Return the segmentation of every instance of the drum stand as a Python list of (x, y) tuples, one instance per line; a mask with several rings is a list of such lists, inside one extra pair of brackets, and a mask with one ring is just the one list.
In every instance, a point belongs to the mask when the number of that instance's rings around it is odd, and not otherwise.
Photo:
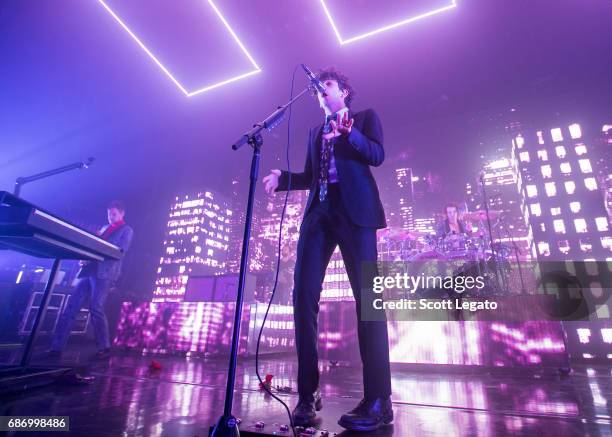
[[(500, 284), (498, 267), (497, 262), (497, 256), (493, 239), (492, 227), (490, 217), (488, 203), (485, 186), (484, 179), (484, 173), (481, 172), (480, 177), (481, 187), (482, 191), (483, 203), (485, 209), (487, 226), (488, 229), (489, 239), (492, 254), (493, 266), (493, 274), (495, 278), (495, 289), (500, 290)], [(485, 271), (488, 270), (488, 264), (485, 260)]]
[(506, 233), (512, 245), (514, 252), (521, 285), (521, 294), (525, 294), (527, 293), (524, 280), (521, 263), (519, 257), (520, 250), (511, 232), (506, 227)]

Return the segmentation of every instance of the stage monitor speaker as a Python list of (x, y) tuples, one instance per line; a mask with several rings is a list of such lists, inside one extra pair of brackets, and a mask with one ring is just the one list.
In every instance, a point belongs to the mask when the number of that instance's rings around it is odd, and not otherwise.
[(186, 286), (184, 297), (184, 301), (189, 302), (209, 302), (214, 300), (215, 276), (189, 276)]

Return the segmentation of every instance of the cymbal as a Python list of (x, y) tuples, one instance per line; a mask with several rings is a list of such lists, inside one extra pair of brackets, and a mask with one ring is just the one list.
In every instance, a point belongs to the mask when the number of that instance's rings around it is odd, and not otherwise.
[(427, 235), (427, 233), (419, 231), (407, 231), (400, 228), (387, 228), (380, 231), (382, 236), (392, 239), (406, 239), (415, 240), (423, 236)]
[[(467, 220), (476, 221), (483, 221), (487, 219), (487, 214), (485, 210), (479, 210), (475, 211), (468, 212), (463, 214), (463, 219)], [(489, 210), (489, 218), (493, 220), (497, 219), (505, 212), (501, 210)]]

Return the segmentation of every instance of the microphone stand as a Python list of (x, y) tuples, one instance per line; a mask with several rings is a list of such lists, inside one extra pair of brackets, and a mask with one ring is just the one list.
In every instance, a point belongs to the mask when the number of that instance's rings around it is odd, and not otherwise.
[(64, 172), (76, 169), (85, 169), (89, 167), (93, 162), (95, 158), (90, 157), (87, 162), (79, 162), (67, 165), (30, 176), (24, 177), (18, 177), (15, 182), (14, 190), (13, 194), (17, 197), (19, 197), (22, 186), (28, 183), (45, 178), (59, 174)]
[[(479, 177), (481, 184), (483, 203), (485, 208), (486, 218), (490, 241), (492, 254), (493, 258), (493, 267), (496, 284), (497, 289), (499, 290), (500, 285), (498, 273), (497, 258), (496, 250), (495, 250), (493, 238), (492, 227), (489, 212), (488, 203), (488, 199), (487, 199), (483, 173), (481, 173)], [(487, 264), (485, 259), (485, 266)]]
[[(500, 268), (498, 263), (500, 278), (501, 276), (501, 289), (507, 293), (509, 292), (509, 287), (508, 278), (505, 270), (503, 264)], [(497, 232), (497, 236), (500, 243), (498, 254), (503, 257), (502, 239), (503, 237), (501, 229), (503, 221), (500, 217), (498, 224), (497, 222), (495, 225)]]
[(229, 363), (224, 409), (223, 415), (218, 420), (216, 424), (210, 431), (209, 436), (220, 437), (235, 437), (240, 435), (236, 418), (232, 414), (232, 410), (239, 339), (240, 335), (240, 325), (242, 312), (244, 288), (247, 270), (248, 253), (256, 184), (259, 168), (260, 157), (263, 140), (261, 132), (264, 128), (270, 131), (281, 123), (288, 108), (311, 89), (310, 85), (284, 105), (280, 106), (270, 115), (265, 119), (246, 132), (231, 146), (233, 150), (237, 150), (245, 144), (249, 144), (253, 149), (253, 155), (251, 163), (249, 192), (248, 197), (241, 256), (238, 286)]
[[(510, 240), (514, 250), (516, 262), (517, 264), (521, 286), (521, 293), (526, 295), (526, 291), (525, 284), (522, 269), (520, 262), (519, 255), (521, 252), (515, 240), (513, 235), (507, 227), (506, 229), (506, 233)], [(509, 224), (503, 219), (501, 220), (507, 225)]]

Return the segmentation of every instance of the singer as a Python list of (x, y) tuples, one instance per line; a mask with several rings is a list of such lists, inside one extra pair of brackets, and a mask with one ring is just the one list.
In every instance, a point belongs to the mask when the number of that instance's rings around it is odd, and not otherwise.
[(298, 361), (298, 387), (299, 401), (293, 412), (294, 425), (309, 425), (322, 407), (320, 392), (317, 347), (317, 320), (320, 295), (327, 265), (336, 247), (340, 248), (356, 303), (359, 347), (363, 368), (364, 397), (357, 407), (342, 416), (338, 423), (347, 430), (370, 431), (393, 421), (387, 325), (383, 321), (361, 321), (360, 305), (373, 299), (373, 292), (362, 293), (363, 288), (372, 286), (373, 278), (362, 278), (362, 261), (377, 261), (376, 229), (386, 227), (385, 217), (377, 186), (369, 166), (380, 166), (384, 159), (382, 126), (377, 114), (371, 109), (353, 113), (350, 107), (354, 94), (347, 77), (336, 69), (324, 69), (316, 76), (325, 88), (317, 87), (317, 96), (326, 121), (309, 131), (304, 172), (292, 173), (276, 169), (263, 179), (266, 191), (310, 190), (298, 241), (293, 296), (296, 342)]

